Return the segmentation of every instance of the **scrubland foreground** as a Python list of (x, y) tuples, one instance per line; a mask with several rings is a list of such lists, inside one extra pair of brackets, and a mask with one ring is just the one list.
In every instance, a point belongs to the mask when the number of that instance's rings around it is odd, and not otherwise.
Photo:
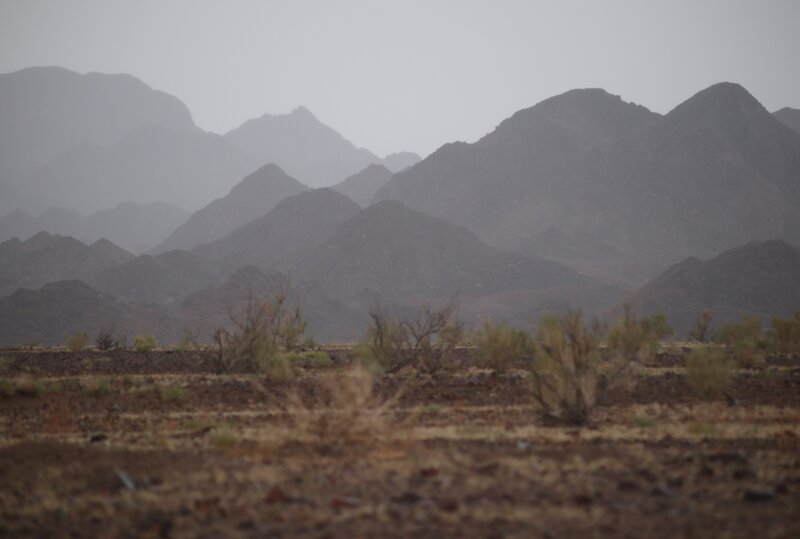
[(432, 374), (413, 369), (374, 376), (355, 363), (352, 350), (343, 346), (294, 357), (288, 374), (216, 373), (214, 352), (206, 350), (100, 351), (10, 350), (3, 353), (0, 405), (0, 535), (15, 537), (797, 537), (800, 530), (800, 357), (774, 354), (755, 369), (735, 368), (721, 394), (686, 382), (687, 347), (660, 352), (641, 361), (625, 385), (598, 389), (591, 415), (580, 427), (546, 418), (534, 399), (530, 370), (486, 367), (475, 348), (455, 348), (451, 365)]

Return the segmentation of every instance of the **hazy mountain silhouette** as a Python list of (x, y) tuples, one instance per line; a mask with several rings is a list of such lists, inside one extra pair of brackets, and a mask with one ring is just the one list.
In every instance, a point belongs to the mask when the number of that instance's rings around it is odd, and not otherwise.
[(309, 254), (297, 267), (294, 274), (309, 282), (317, 282), (333, 294), (344, 295), (369, 289), (393, 298), (407, 298), (423, 296), (467, 296), (484, 295), (503, 290), (544, 287), (570, 283), (582, 283), (588, 280), (566, 267), (545, 259), (499, 253), (483, 244), (468, 230), (410, 209), (397, 202), (389, 201), (372, 205), (338, 227), (330, 239)]
[(136, 127), (149, 125), (190, 132), (198, 131), (186, 106), (175, 97), (153, 89), (130, 75), (114, 75), (91, 73), (83, 75), (58, 67), (34, 67), (0, 75), (0, 163), (12, 170), (43, 165), (77, 143), (108, 144), (114, 142)]
[(800, 109), (796, 109), (788, 107), (785, 107), (772, 113), (774, 117), (795, 131), (800, 133)]
[(256, 168), (258, 161), (227, 144), (221, 136), (208, 133), (179, 131), (161, 127), (147, 126), (136, 128), (115, 142), (105, 145), (84, 143), (74, 146), (46, 164), (33, 170), (19, 180), (20, 190), (26, 194), (23, 207), (40, 206), (48, 207), (59, 206), (90, 212), (113, 206), (124, 200), (141, 203), (163, 201), (194, 210), (224, 193), (239, 178)]
[(272, 296), (282, 287), (287, 288), (289, 307), (300, 306), (304, 317), (308, 322), (307, 333), (324, 342), (354, 342), (363, 337), (364, 328), (368, 325), (367, 305), (355, 304), (332, 298), (320, 287), (301, 283), (281, 273), (263, 271), (253, 266), (246, 266), (232, 274), (224, 284), (199, 291), (188, 296), (180, 306), (180, 326), (190, 329), (202, 335), (210, 335), (215, 327), (231, 327), (230, 315), (240, 313), (251, 294)]
[(0, 244), (0, 297), (20, 287), (35, 288), (54, 281), (74, 279), (83, 279), (103, 270), (123, 263), (134, 258), (132, 254), (104, 239), (98, 240), (89, 246), (73, 238), (41, 232), (24, 241), (15, 238)]
[[(768, 113), (746, 90), (735, 84), (721, 83), (702, 91), (662, 117), (599, 90), (577, 90), (552, 98), (512, 116), (493, 132), (474, 144), (457, 143), (446, 145), (420, 163), (394, 176), (375, 198), (398, 200), (425, 212), (471, 228), (488, 244), (507, 249), (520, 249), (547, 230), (556, 228), (568, 236), (592, 234), (636, 263), (664, 264), (689, 255), (708, 255), (749, 240), (781, 237), (797, 241), (800, 231), (800, 138)], [(608, 273), (608, 267), (599, 267), (597, 274)]]
[[(284, 169), (288, 174), (313, 187), (330, 186), (359, 171), (369, 164), (383, 162), (375, 154), (363, 148), (358, 148), (330, 127), (322, 123), (306, 108), (301, 106), (284, 115), (265, 114), (259, 118), (250, 120), (225, 135), (226, 140), (246, 153), (256, 156), (263, 162), (275, 163)], [(408, 152), (389, 155), (383, 163), (387, 168), (398, 170), (418, 161), (420, 157)]]
[(137, 335), (152, 334), (161, 342), (176, 342), (180, 337), (182, 331), (179, 320), (175, 313), (158, 306), (134, 305), (125, 303), (109, 294), (98, 291), (80, 280), (65, 280), (47, 284), (36, 290), (22, 288), (0, 299), (0, 342), (19, 345), (34, 342), (44, 345), (63, 344), (68, 336), (80, 331), (86, 331), (92, 338), (103, 328), (113, 328), (117, 337), (126, 337), (129, 345)]
[(750, 243), (724, 252), (709, 260), (689, 258), (671, 267), (608, 312), (609, 316), (620, 315), (623, 304), (627, 303), (639, 314), (663, 313), (682, 338), (706, 307), (714, 310), (714, 324), (718, 325), (737, 320), (745, 316), (755, 316), (767, 319), (773, 316), (790, 317), (800, 306), (800, 250), (780, 240), (770, 240)]
[(175, 205), (164, 203), (139, 204), (127, 202), (110, 209), (102, 210), (88, 216), (83, 215), (75, 211), (61, 208), (50, 208), (37, 217), (21, 210), (16, 210), (0, 218), (0, 242), (14, 237), (24, 240), (40, 231), (67, 236), (71, 236), (85, 243), (91, 243), (103, 237), (132, 253), (139, 253), (154, 246), (163, 240), (189, 217), (189, 213)]
[(361, 207), (364, 208), (370, 204), (376, 192), (390, 180), (392, 176), (392, 172), (383, 165), (371, 164), (361, 171), (347, 178), (341, 182), (333, 186), (333, 189), (343, 194), (355, 202)]
[(301, 256), (315, 249), (331, 236), (339, 225), (356, 215), (360, 210), (359, 206), (347, 197), (330, 188), (321, 188), (304, 192), (284, 199), (265, 215), (254, 220), (215, 241), (196, 247), (192, 253), (215, 262), (218, 266), (230, 270), (249, 265), (275, 271), (288, 271)]
[(186, 251), (174, 250), (157, 256), (143, 255), (117, 265), (95, 272), (85, 277), (86, 281), (96, 289), (107, 292), (124, 301), (139, 303), (173, 303), (198, 290), (219, 283), (224, 276), (217, 266)]
[(174, 249), (191, 249), (195, 246), (213, 241), (224, 236), (239, 227), (267, 213), (279, 202), (288, 197), (305, 191), (307, 187), (288, 175), (277, 165), (267, 164), (247, 176), (231, 189), (227, 195), (213, 201), (201, 209), (194, 212), (188, 220), (180, 226), (160, 244), (151, 251), (155, 254), (161, 253)]

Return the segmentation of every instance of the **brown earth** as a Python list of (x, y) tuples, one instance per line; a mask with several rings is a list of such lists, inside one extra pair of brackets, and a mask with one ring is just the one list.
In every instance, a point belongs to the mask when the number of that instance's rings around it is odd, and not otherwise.
[(0, 397), (0, 537), (621, 537), (797, 537), (800, 522), (800, 361), (780, 360), (764, 370), (739, 372), (726, 400), (701, 402), (692, 395), (678, 361), (643, 368), (629, 388), (602, 394), (590, 425), (582, 428), (549, 425), (536, 416), (524, 373), (494, 374), (465, 366), (433, 377), (410, 374), (376, 379), (371, 403), (389, 402), (363, 436), (348, 429), (362, 414), (337, 424), (335, 418), (350, 411), (335, 391), (354, 379), (346, 350), (337, 350), (333, 367), (299, 369), (294, 379), (278, 381), (251, 374), (215, 375), (206, 366), (208, 352), (86, 353), (16, 351), (6, 353), (0, 376), (21, 390)]

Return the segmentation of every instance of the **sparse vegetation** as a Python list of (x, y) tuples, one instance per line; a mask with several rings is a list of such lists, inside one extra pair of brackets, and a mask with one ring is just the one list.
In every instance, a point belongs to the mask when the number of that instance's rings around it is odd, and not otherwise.
[(534, 400), (541, 414), (548, 418), (571, 424), (583, 424), (587, 422), (595, 403), (600, 358), (598, 333), (585, 326), (580, 312), (572, 312), (559, 318), (549, 317), (541, 320), (534, 344), (535, 348), (535, 355), (531, 370), (531, 377)]
[(347, 456), (352, 459), (357, 459), (385, 440), (392, 425), (392, 409), (399, 395), (382, 401), (373, 391), (374, 381), (373, 375), (363, 367), (359, 366), (324, 382), (321, 388), (325, 393), (324, 407), (318, 409), (305, 405), (299, 395), (293, 394), (290, 401), (290, 409), (294, 418), (294, 438), (291, 442), (298, 442), (312, 453), (323, 455)]
[(690, 330), (688, 335), (690, 340), (701, 343), (708, 343), (710, 336), (710, 328), (713, 317), (713, 311), (710, 309), (704, 309), (700, 315), (693, 328)]
[(15, 385), (15, 393), (22, 396), (38, 398), (46, 393), (46, 388), (42, 382), (30, 377), (26, 376), (16, 380)]
[(530, 336), (525, 330), (511, 327), (505, 323), (493, 324), (486, 318), (473, 338), (478, 351), (478, 360), (481, 367), (492, 369), (497, 372), (503, 372), (515, 366), (520, 365), (531, 359), (533, 354), (533, 348)]
[(437, 309), (427, 305), (420, 306), (413, 317), (395, 318), (379, 307), (371, 309), (369, 314), (372, 321), (365, 340), (354, 352), (368, 369), (394, 373), (412, 365), (424, 372), (432, 374), (442, 369), (452, 359), (454, 350), (463, 335), (463, 325), (452, 319), (457, 305), (451, 301), (444, 307)]
[(732, 362), (742, 368), (759, 368), (765, 365), (765, 342), (761, 340), (762, 329), (760, 320), (756, 318), (746, 318), (740, 322), (727, 324), (717, 329), (714, 334), (713, 341), (724, 346), (727, 353)]
[(800, 311), (796, 311), (793, 319), (782, 319), (777, 317), (772, 319), (772, 328), (771, 335), (776, 351), (780, 353), (795, 356), (800, 355)]
[(14, 383), (10, 380), (3, 377), (0, 381), (0, 397), (4, 398), (8, 398), (13, 396), (15, 392), (15, 387)]
[(67, 338), (67, 346), (70, 352), (79, 352), (84, 350), (88, 344), (89, 340), (89, 337), (87, 333), (83, 331), (81, 331), (72, 335)]
[(157, 346), (157, 342), (156, 338), (152, 335), (141, 335), (136, 337), (133, 346), (133, 350), (140, 353), (149, 352), (153, 351)]
[(180, 385), (174, 384), (170, 384), (165, 386), (161, 386), (159, 390), (162, 399), (166, 401), (178, 401), (182, 400), (185, 394), (184, 389)]
[(111, 385), (108, 379), (103, 377), (97, 377), (95, 378), (90, 378), (82, 387), (82, 391), (86, 394), (94, 396), (110, 395), (112, 391)]
[(113, 325), (109, 325), (101, 328), (98, 332), (95, 338), (95, 345), (98, 350), (104, 351), (108, 351), (125, 348), (125, 339), (118, 337), (115, 333), (115, 329)]
[(650, 317), (638, 318), (633, 315), (630, 306), (626, 305), (624, 317), (610, 328), (607, 340), (607, 345), (611, 352), (626, 362), (644, 362), (653, 359), (658, 350), (658, 346), (660, 341), (670, 336), (673, 332), (663, 314), (657, 314)]
[(256, 370), (275, 378), (287, 377), (291, 371), (286, 352), (293, 350), (306, 328), (306, 322), (303, 318), (299, 307), (290, 310), (287, 303), (289, 289), (281, 288), (271, 297), (261, 297), (253, 294), (249, 296), (244, 312), (238, 315), (232, 312), (230, 317), (236, 329), (232, 332), (220, 327), (214, 332), (213, 339), (217, 348), (217, 372), (230, 372), (236, 370)]
[(732, 362), (722, 349), (716, 346), (703, 346), (691, 350), (686, 359), (686, 379), (695, 394), (704, 399), (713, 399), (721, 397), (728, 389), (732, 380), (733, 373)]

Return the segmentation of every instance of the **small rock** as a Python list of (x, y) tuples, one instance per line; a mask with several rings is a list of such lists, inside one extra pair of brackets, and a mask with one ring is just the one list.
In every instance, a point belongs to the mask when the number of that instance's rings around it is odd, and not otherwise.
[(671, 492), (665, 487), (660, 486), (656, 486), (650, 491), (651, 496), (660, 497), (667, 497), (671, 496)]
[(752, 487), (745, 490), (743, 497), (745, 501), (750, 501), (754, 502), (759, 501), (767, 501), (772, 500), (777, 496), (773, 490), (766, 488)]
[(414, 504), (420, 502), (423, 498), (419, 495), (413, 492), (406, 492), (400, 496), (394, 497), (393, 496), (392, 501), (396, 503), (409, 504)]
[(420, 471), (420, 475), (424, 477), (434, 477), (438, 475), (439, 473), (438, 469), (434, 467), (430, 467), (426, 468), (422, 468)]
[(89, 439), (90, 443), (96, 443), (104, 441), (108, 439), (108, 436), (104, 433), (95, 433), (91, 435)]
[(437, 505), (440, 510), (448, 512), (456, 512), (459, 508), (459, 502), (456, 498), (448, 497), (444, 497), (437, 500)]
[(117, 469), (115, 473), (118, 478), (124, 487), (130, 490), (136, 490), (136, 485), (127, 473), (122, 470)]
[(631, 480), (623, 479), (618, 482), (617, 486), (619, 491), (634, 491), (638, 490), (638, 486), (635, 482)]
[(333, 509), (350, 509), (358, 507), (360, 504), (360, 500), (356, 498), (347, 496), (339, 497), (333, 499), (330, 504)]

